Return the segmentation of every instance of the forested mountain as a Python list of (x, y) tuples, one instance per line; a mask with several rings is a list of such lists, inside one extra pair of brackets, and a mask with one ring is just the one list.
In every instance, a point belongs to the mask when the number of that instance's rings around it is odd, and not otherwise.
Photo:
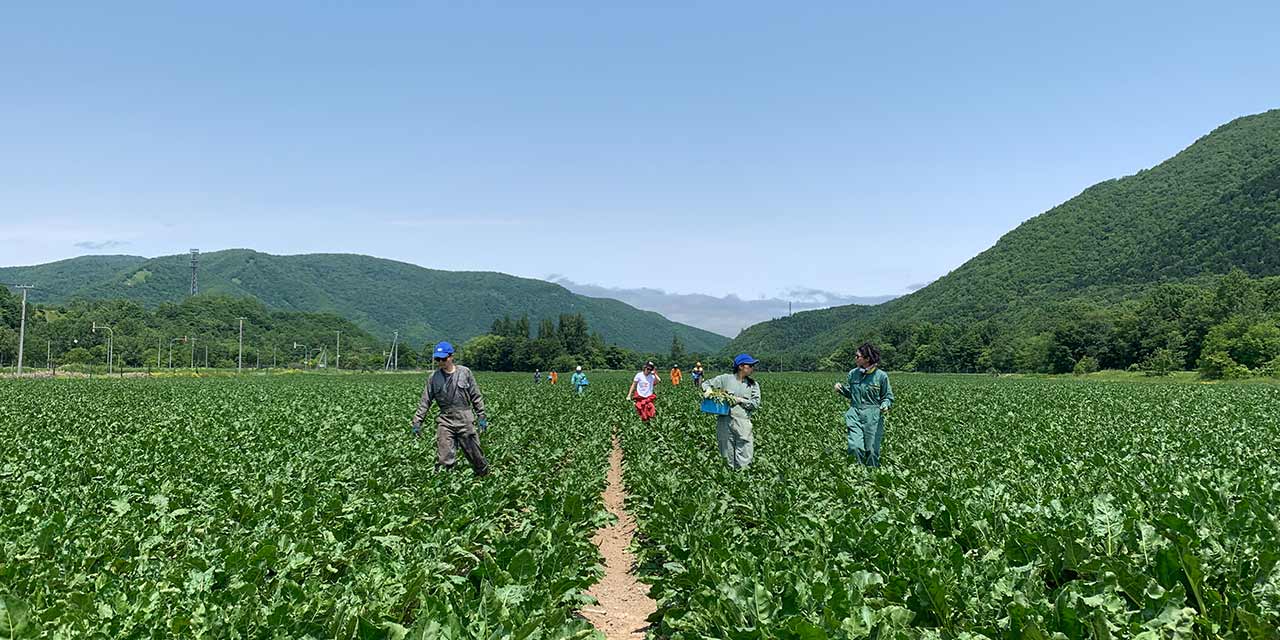
[[(747, 328), (730, 346), (730, 351), (747, 350), (811, 367), (823, 363), (842, 368), (840, 350), (855, 340), (876, 339), (892, 348), (894, 366), (932, 370), (1059, 370), (1097, 350), (1104, 366), (1123, 366), (1149, 358), (1158, 339), (1148, 336), (1133, 338), (1148, 345), (1121, 350), (1117, 325), (1155, 308), (1181, 314), (1185, 305), (1210, 305), (1219, 285), (1216, 277), (1235, 269), (1252, 278), (1280, 275), (1280, 109), (1231, 121), (1154, 168), (1088, 188), (1078, 196), (1020, 225), (991, 247), (934, 283), (909, 295), (877, 306), (848, 306), (803, 313)], [(1195, 365), (1208, 327), (1180, 336), (1186, 365)], [(1096, 348), (1065, 344), (1081, 324), (1092, 325), (1093, 340), (1112, 343)], [(1136, 322), (1149, 328), (1163, 326), (1160, 317), (1138, 316)], [(1273, 284), (1260, 280), (1251, 285), (1262, 299)], [(1255, 305), (1250, 313), (1269, 314), (1267, 307)]]
[[(487, 332), (496, 318), (528, 316), (534, 323), (566, 314), (581, 314), (607, 343), (643, 352), (666, 352), (676, 336), (689, 351), (713, 352), (722, 348), (729, 339), (707, 331), (669, 321), (657, 313), (642, 311), (616, 300), (579, 296), (556, 284), (490, 272), (454, 272), (428, 269), (405, 263), (353, 254), (272, 255), (246, 250), (226, 250), (200, 255), (199, 280), (201, 293), (256, 298), (272, 309), (332, 313), (348, 319), (380, 338), (389, 339), (393, 330), (415, 344), (444, 339), (460, 343)], [(175, 303), (188, 297), (190, 277), (189, 255), (177, 255), (150, 259), (128, 256), (87, 256), (38, 266), (0, 268), (0, 282), (37, 284), (31, 295), (32, 301), (61, 303), (79, 298), (90, 300), (133, 300), (151, 309), (164, 302)]]

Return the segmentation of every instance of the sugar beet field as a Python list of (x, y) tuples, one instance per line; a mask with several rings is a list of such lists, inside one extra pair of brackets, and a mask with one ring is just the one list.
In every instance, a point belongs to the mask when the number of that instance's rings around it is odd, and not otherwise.
[(623, 397), (631, 374), (597, 374), (581, 399), (566, 385), (535, 387), (525, 375), (478, 374), (494, 426), (481, 439), (495, 474), (477, 481), (466, 469), (435, 473), (433, 439), (412, 440), (408, 428), (423, 376), (291, 376), (199, 379), (0, 381), (0, 638), (601, 638), (578, 613), (594, 603), (585, 592), (604, 572), (591, 534), (610, 519), (601, 502), (615, 427), (621, 437), (628, 508), (638, 521), (635, 570), (658, 604), (647, 633), (660, 638), (1278, 638), (1280, 606), (1280, 386), (1151, 384), (896, 375), (882, 470), (868, 471), (845, 459), (841, 400), (830, 388), (842, 375), (762, 375), (763, 407), (755, 414), (756, 460), (745, 472), (730, 471), (716, 453), (714, 421), (699, 412), (691, 386), (661, 389), (657, 422), (642, 426)]

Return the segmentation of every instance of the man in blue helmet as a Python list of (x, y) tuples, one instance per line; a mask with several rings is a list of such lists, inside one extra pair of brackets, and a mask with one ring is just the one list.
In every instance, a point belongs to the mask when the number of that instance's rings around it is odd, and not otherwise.
[(477, 477), (489, 474), (489, 465), (480, 448), (476, 424), (482, 433), (489, 425), (482, 395), (471, 370), (454, 362), (454, 347), (448, 342), (439, 342), (433, 352), (434, 371), (427, 381), (417, 410), (412, 421), (412, 429), (415, 436), (420, 436), (421, 425), (433, 403), (440, 405), (437, 420), (437, 468), (451, 469), (456, 464), (456, 451), (460, 447)]

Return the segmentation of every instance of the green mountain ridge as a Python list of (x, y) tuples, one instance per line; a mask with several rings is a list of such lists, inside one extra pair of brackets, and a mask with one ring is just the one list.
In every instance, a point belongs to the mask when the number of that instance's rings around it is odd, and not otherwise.
[[(608, 343), (639, 351), (666, 352), (677, 336), (688, 352), (717, 352), (729, 341), (726, 337), (670, 321), (656, 313), (643, 311), (616, 300), (576, 295), (557, 284), (492, 272), (459, 272), (436, 270), (396, 261), (353, 254), (315, 254), (276, 256), (242, 248), (200, 254), (199, 283), (200, 293), (255, 298), (272, 309), (332, 313), (346, 318), (375, 335), (389, 337), (397, 329), (401, 338), (418, 343), (446, 339), (460, 343), (488, 331), (496, 317), (528, 315), (535, 325), (540, 319), (580, 313)], [(191, 275), (188, 254), (150, 258), (131, 256), (85, 256), (41, 265), (0, 268), (0, 281), (38, 285), (31, 293), (32, 302), (61, 303), (76, 299), (125, 299), (153, 307), (164, 302), (179, 302), (188, 296)]]
[(1132, 300), (1162, 283), (1195, 282), (1239, 268), (1252, 277), (1280, 275), (1280, 109), (1237, 119), (1220, 127), (1163, 163), (1127, 177), (1102, 182), (1006, 233), (997, 243), (930, 285), (907, 296), (875, 306), (845, 306), (801, 313), (749, 327), (730, 343), (729, 350), (815, 359), (825, 357), (848, 342), (891, 333), (913, 323), (994, 323), (996, 330), (1015, 328), (1027, 334), (1050, 327), (1068, 302), (1108, 305)]

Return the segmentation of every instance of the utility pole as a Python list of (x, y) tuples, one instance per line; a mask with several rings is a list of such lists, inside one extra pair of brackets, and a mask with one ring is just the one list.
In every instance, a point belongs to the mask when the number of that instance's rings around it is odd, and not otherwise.
[(276, 357), (277, 347), (273, 345), (272, 365), (272, 369), (276, 368), (277, 364)]
[(99, 329), (104, 329), (108, 331), (108, 352), (107, 356), (108, 364), (108, 375), (111, 375), (113, 364), (113, 329), (104, 325), (98, 325), (95, 321), (92, 325), (92, 332), (95, 333)]
[(293, 342), (293, 349), (296, 350), (300, 346), (302, 346), (304, 351), (304, 359), (303, 361), (304, 369), (307, 368), (307, 360), (309, 356), (309, 350), (307, 345), (299, 345), (299, 343)]
[(51, 356), (51, 338), (47, 342), (47, 350), (46, 367), (52, 372), (53, 370)]
[(14, 285), (22, 291), (20, 331), (18, 350), (17, 369), (17, 376), (21, 376), (23, 367), (25, 332), (25, 316), (27, 296), (28, 290), (34, 288), (33, 285)]
[(340, 371), (340, 354), (341, 336), (341, 332), (339, 329), (337, 332), (337, 344), (335, 358), (335, 368)]
[(158, 336), (157, 343), (157, 369), (161, 368), (161, 354), (162, 340), (162, 336)]
[(196, 362), (194, 359), (194, 352), (196, 337), (190, 337), (189, 340), (191, 352), (191, 357), (190, 361), (191, 363), (191, 367), (193, 371), (196, 369)]
[(173, 344), (176, 342), (181, 342), (185, 343), (187, 340), (187, 336), (180, 337), (171, 339), (169, 346), (169, 358), (168, 363), (169, 369), (173, 369)]
[(238, 363), (237, 369), (238, 373), (242, 372), (243, 356), (243, 326), (245, 317), (238, 317), (239, 323), (239, 353), (237, 361)]
[(394, 332), (393, 343), (391, 347), (391, 351), (388, 353), (386, 361), (384, 365), (384, 370), (398, 370), (398, 330)]

